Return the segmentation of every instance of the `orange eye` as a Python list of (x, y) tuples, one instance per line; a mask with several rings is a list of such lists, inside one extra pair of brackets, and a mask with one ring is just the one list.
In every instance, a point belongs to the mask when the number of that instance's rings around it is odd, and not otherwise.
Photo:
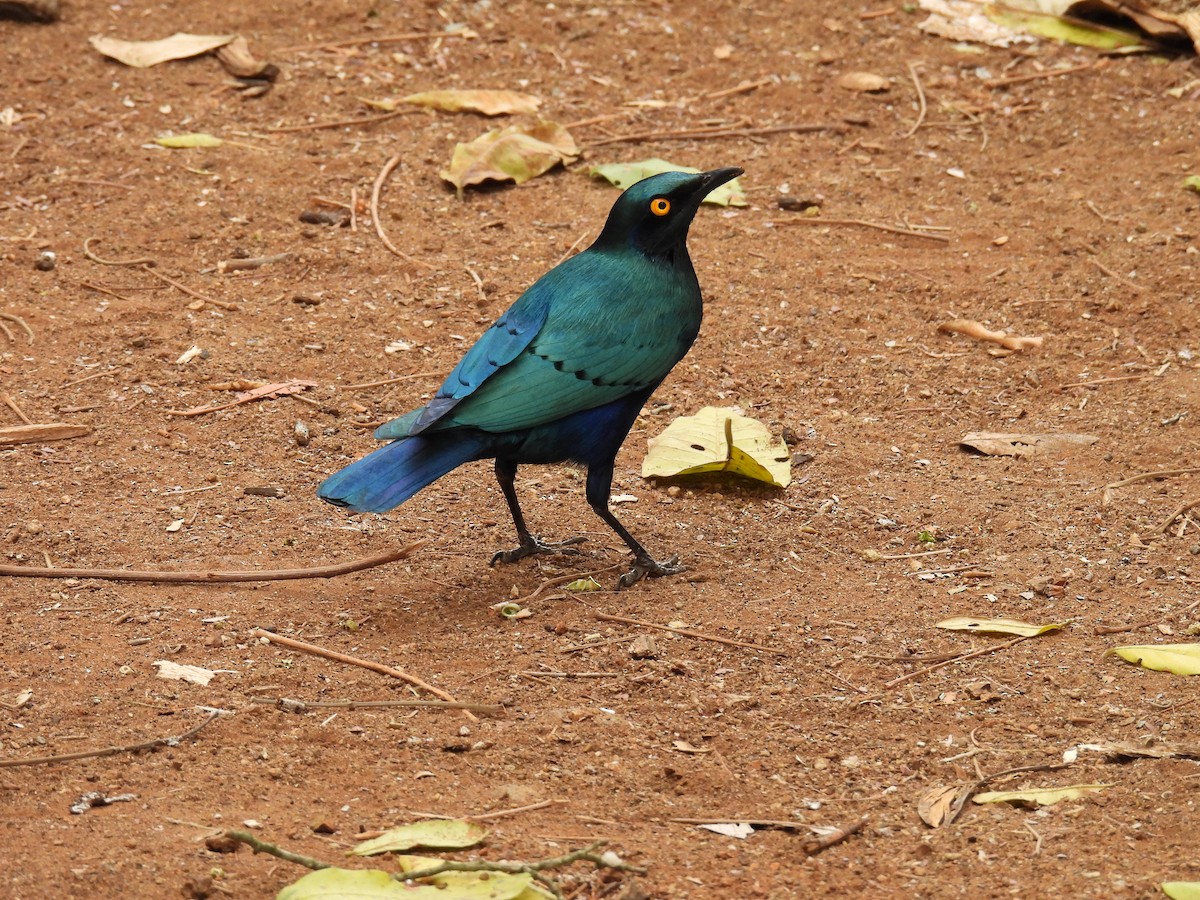
[(671, 206), (670, 201), (663, 197), (659, 197), (652, 200), (650, 204), (650, 211), (655, 215), (661, 217), (666, 215), (670, 212)]

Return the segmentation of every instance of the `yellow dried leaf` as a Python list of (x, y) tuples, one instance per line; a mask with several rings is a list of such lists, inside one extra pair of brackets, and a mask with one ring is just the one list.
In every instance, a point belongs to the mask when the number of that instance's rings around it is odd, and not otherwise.
[[(649, 158), (631, 163), (614, 163), (597, 165), (589, 169), (589, 175), (605, 179), (620, 189), (625, 190), (633, 184), (648, 177), (665, 172), (684, 172), (698, 174), (701, 170), (691, 167), (678, 165), (660, 158)], [(736, 178), (714, 189), (701, 202), (715, 205), (744, 207), (748, 204), (739, 180)]]
[(512, 114), (536, 114), (541, 104), (541, 99), (535, 95), (507, 90), (485, 90), (448, 89), (421, 92), (404, 97), (402, 102), (424, 106), (450, 112), (468, 111), (493, 116)]
[(1053, 805), (1064, 800), (1077, 799), (1089, 793), (1097, 793), (1114, 785), (1110, 784), (1082, 784), (1053, 788), (1031, 789), (1014, 791), (984, 792), (975, 795), (972, 799), (977, 804), (1008, 802), (1030, 804), (1041, 806)]
[(1172, 900), (1200, 900), (1200, 882), (1165, 882), (1160, 885), (1163, 893)]
[(192, 148), (207, 148), (221, 146), (224, 142), (221, 138), (205, 133), (190, 133), (178, 135), (170, 135), (156, 138), (154, 142), (164, 147), (175, 149)]
[(1180, 675), (1200, 675), (1200, 643), (1188, 644), (1131, 645), (1114, 648), (1107, 652), (1130, 662), (1155, 671), (1164, 671)]
[(959, 616), (936, 623), (936, 627), (951, 630), (997, 633), (1031, 637), (1062, 628), (1068, 623), (1053, 623), (1042, 625), (1035, 625), (1017, 620), (1001, 618), (979, 618)]
[(456, 849), (471, 847), (481, 842), (488, 834), (488, 830), (476, 822), (464, 820), (430, 820), (399, 826), (388, 830), (381, 836), (361, 843), (350, 852), (359, 856), (365, 856), (388, 852), (399, 852), (415, 848)]
[(642, 477), (670, 477), (728, 472), (783, 488), (791, 482), (790, 454), (784, 441), (773, 438), (764, 425), (729, 408), (704, 407), (696, 415), (676, 419), (656, 438), (651, 438), (642, 469)]
[(602, 585), (591, 576), (572, 581), (564, 586), (564, 590), (571, 592), (587, 592), (601, 590), (603, 589)]
[(455, 186), (460, 196), (465, 188), (488, 180), (525, 182), (545, 172), (556, 165), (573, 161), (580, 153), (569, 131), (555, 122), (543, 121), (530, 126), (515, 125), (487, 132), (469, 143), (460, 143), (456, 145), (449, 167), (441, 173), (441, 177)]

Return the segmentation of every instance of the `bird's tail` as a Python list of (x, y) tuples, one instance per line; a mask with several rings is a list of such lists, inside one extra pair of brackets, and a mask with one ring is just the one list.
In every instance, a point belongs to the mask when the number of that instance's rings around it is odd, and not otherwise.
[(487, 436), (481, 433), (457, 432), (425, 436), (421, 435), (394, 441), (335, 473), (322, 482), (317, 491), (320, 499), (355, 512), (385, 512), (399, 505), (423, 488), (463, 463), (480, 458), (486, 448)]

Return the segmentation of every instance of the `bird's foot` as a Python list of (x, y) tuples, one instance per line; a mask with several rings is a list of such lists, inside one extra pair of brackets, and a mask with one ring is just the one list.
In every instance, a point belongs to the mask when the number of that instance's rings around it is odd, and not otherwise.
[(618, 582), (618, 589), (628, 588), (645, 577), (658, 577), (679, 574), (687, 571), (687, 567), (679, 564), (679, 556), (673, 556), (663, 563), (659, 563), (647, 555), (637, 557), (634, 567), (628, 572), (621, 576)]
[(573, 546), (587, 541), (586, 537), (578, 536), (558, 542), (543, 541), (532, 535), (524, 535), (521, 540), (520, 545), (512, 550), (495, 552), (489, 564), (494, 566), (497, 562), (512, 563), (531, 555), (544, 554), (551, 554), (572, 555), (581, 552)]

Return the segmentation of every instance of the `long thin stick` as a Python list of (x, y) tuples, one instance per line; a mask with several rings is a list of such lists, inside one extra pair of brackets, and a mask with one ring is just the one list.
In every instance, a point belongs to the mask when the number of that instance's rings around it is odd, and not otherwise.
[(847, 218), (805, 217), (775, 221), (771, 223), (774, 227), (793, 225), (836, 225), (865, 227), (901, 235), (923, 238), (943, 243), (949, 243), (950, 237), (942, 234), (930, 233), (915, 230), (907, 229), (867, 220)]
[(147, 265), (142, 265), (142, 270), (153, 276), (174, 287), (186, 294), (204, 302), (207, 302), (226, 310), (233, 311), (238, 308), (235, 304), (213, 298), (195, 291), (155, 270)]
[(498, 716), (504, 714), (504, 707), (497, 705), (476, 704), (456, 701), (408, 699), (402, 700), (370, 701), (340, 700), (326, 701), (306, 701), (286, 698), (254, 697), (252, 703), (258, 705), (268, 705), (283, 708), (288, 711), (303, 712), (309, 709), (320, 709), (339, 708), (349, 710), (383, 708), (422, 708), (458, 710), (463, 709), (478, 713)]
[(26, 333), (29, 345), (34, 343), (34, 332), (22, 317), (16, 315), (0, 311), (0, 319), (10, 321), (19, 326)]
[(384, 230), (379, 212), (379, 202), (383, 185), (390, 174), (400, 163), (403, 159), (403, 155), (398, 154), (387, 160), (373, 184), (370, 208), (373, 223), (378, 236), (383, 243), (391, 252), (410, 263), (422, 266), (432, 271), (434, 267), (405, 253), (393, 245)]
[(916, 120), (909, 130), (904, 136), (906, 138), (911, 137), (920, 127), (923, 123), (927, 112), (927, 103), (924, 91), (918, 76), (916, 68), (911, 61), (906, 64), (917, 93), (919, 106), (918, 115)]
[(83, 243), (83, 250), (86, 257), (97, 264), (115, 267), (124, 267), (157, 266), (157, 261), (150, 257), (141, 257), (124, 260), (108, 259), (100, 257), (90, 249), (90, 244), (98, 238), (88, 236)]
[(196, 726), (175, 737), (158, 738), (133, 745), (115, 746), (94, 750), (51, 756), (14, 760), (0, 760), (0, 768), (8, 768), (31, 765), (49, 764), (86, 758), (103, 757), (128, 752), (134, 752), (161, 746), (174, 746), (195, 735), (222, 714), (218, 712), (212, 712), (206, 719)]
[(307, 45), (299, 45), (282, 48), (276, 52), (281, 54), (302, 51), (348, 48), (370, 44), (379, 44), (396, 43), (422, 39), (461, 38), (472, 38), (476, 36), (474, 32), (465, 30), (457, 32), (416, 32), (369, 37)]
[(1192, 500), (1183, 504), (1172, 513), (1157, 527), (1147, 533), (1147, 537), (1160, 534), (1164, 534), (1174, 521), (1180, 516), (1200, 505), (1200, 500)]
[(593, 613), (595, 619), (633, 625), (655, 629), (700, 640), (715, 642), (727, 645), (751, 649), (762, 652), (778, 655), (787, 655), (788, 651), (764, 646), (672, 627), (636, 619), (602, 613)]
[(846, 840), (853, 835), (861, 832), (868, 822), (868, 818), (865, 816), (857, 822), (823, 836), (815, 838), (806, 842), (803, 847), (804, 852), (810, 856), (815, 855)]
[(383, 386), (424, 377), (432, 377), (442, 373), (434, 371), (432, 372), (426, 372), (416, 373), (379, 380), (352, 384), (343, 387), (347, 390), (355, 390)]
[(825, 131), (845, 132), (846, 128), (840, 125), (818, 123), (764, 127), (760, 128), (731, 128), (720, 126), (708, 129), (692, 129), (677, 131), (654, 131), (608, 137), (589, 142), (589, 147), (618, 143), (658, 140), (702, 140), (735, 137), (763, 136), (781, 133), (815, 133)]
[(401, 116), (421, 111), (416, 107), (396, 110), (378, 115), (290, 126), (283, 126), (265, 129), (269, 133), (278, 134), (295, 133), (344, 127), (352, 127), (377, 124)]
[(225, 836), (235, 841), (247, 844), (256, 853), (261, 852), (315, 871), (331, 867), (329, 863), (289, 851), (270, 843), (262, 841), (249, 832), (237, 830), (229, 830), (224, 832)]
[(379, 555), (336, 564), (294, 569), (249, 571), (155, 571), (108, 569), (28, 567), (4, 564), (0, 566), (0, 576), (40, 578), (86, 578), (115, 581), (166, 583), (231, 583), (306, 579), (313, 578), (331, 578), (404, 559), (424, 545), (424, 541), (418, 541), (398, 550)]
[(1158, 377), (1155, 373), (1146, 373), (1134, 375), (1107, 377), (1085, 381), (1066, 383), (1059, 385), (1059, 390), (1076, 387), (1093, 387), (1097, 385), (1103, 384), (1137, 380), (1141, 380)]
[(1200, 467), (1152, 471), (1148, 471), (1105, 485), (1105, 489), (1109, 490), (1130, 485), (1141, 481), (1172, 477), (1200, 472)]
[(1071, 67), (1053, 69), (1035, 73), (991, 79), (984, 82), (985, 86), (992, 88), (1000, 87), (1018, 83), (1060, 76), (1096, 68), (1096, 63), (1088, 63)]
[(1029, 638), (1033, 635), (1022, 635), (1008, 641), (967, 654), (955, 656), (927, 667), (907, 674), (887, 682), (883, 687), (891, 688), (903, 683), (954, 663), (968, 660), (979, 657), (1011, 647)]
[[(453, 703), (458, 702), (452, 695), (433, 686), (417, 677), (390, 666), (346, 655), (315, 645), (262, 630), (257, 629), (251, 632), (251, 636), (265, 638), (272, 643), (335, 661), (371, 670), (406, 682), (446, 701)], [(473, 721), (479, 721), (469, 710), (464, 710), (465, 715)]]

